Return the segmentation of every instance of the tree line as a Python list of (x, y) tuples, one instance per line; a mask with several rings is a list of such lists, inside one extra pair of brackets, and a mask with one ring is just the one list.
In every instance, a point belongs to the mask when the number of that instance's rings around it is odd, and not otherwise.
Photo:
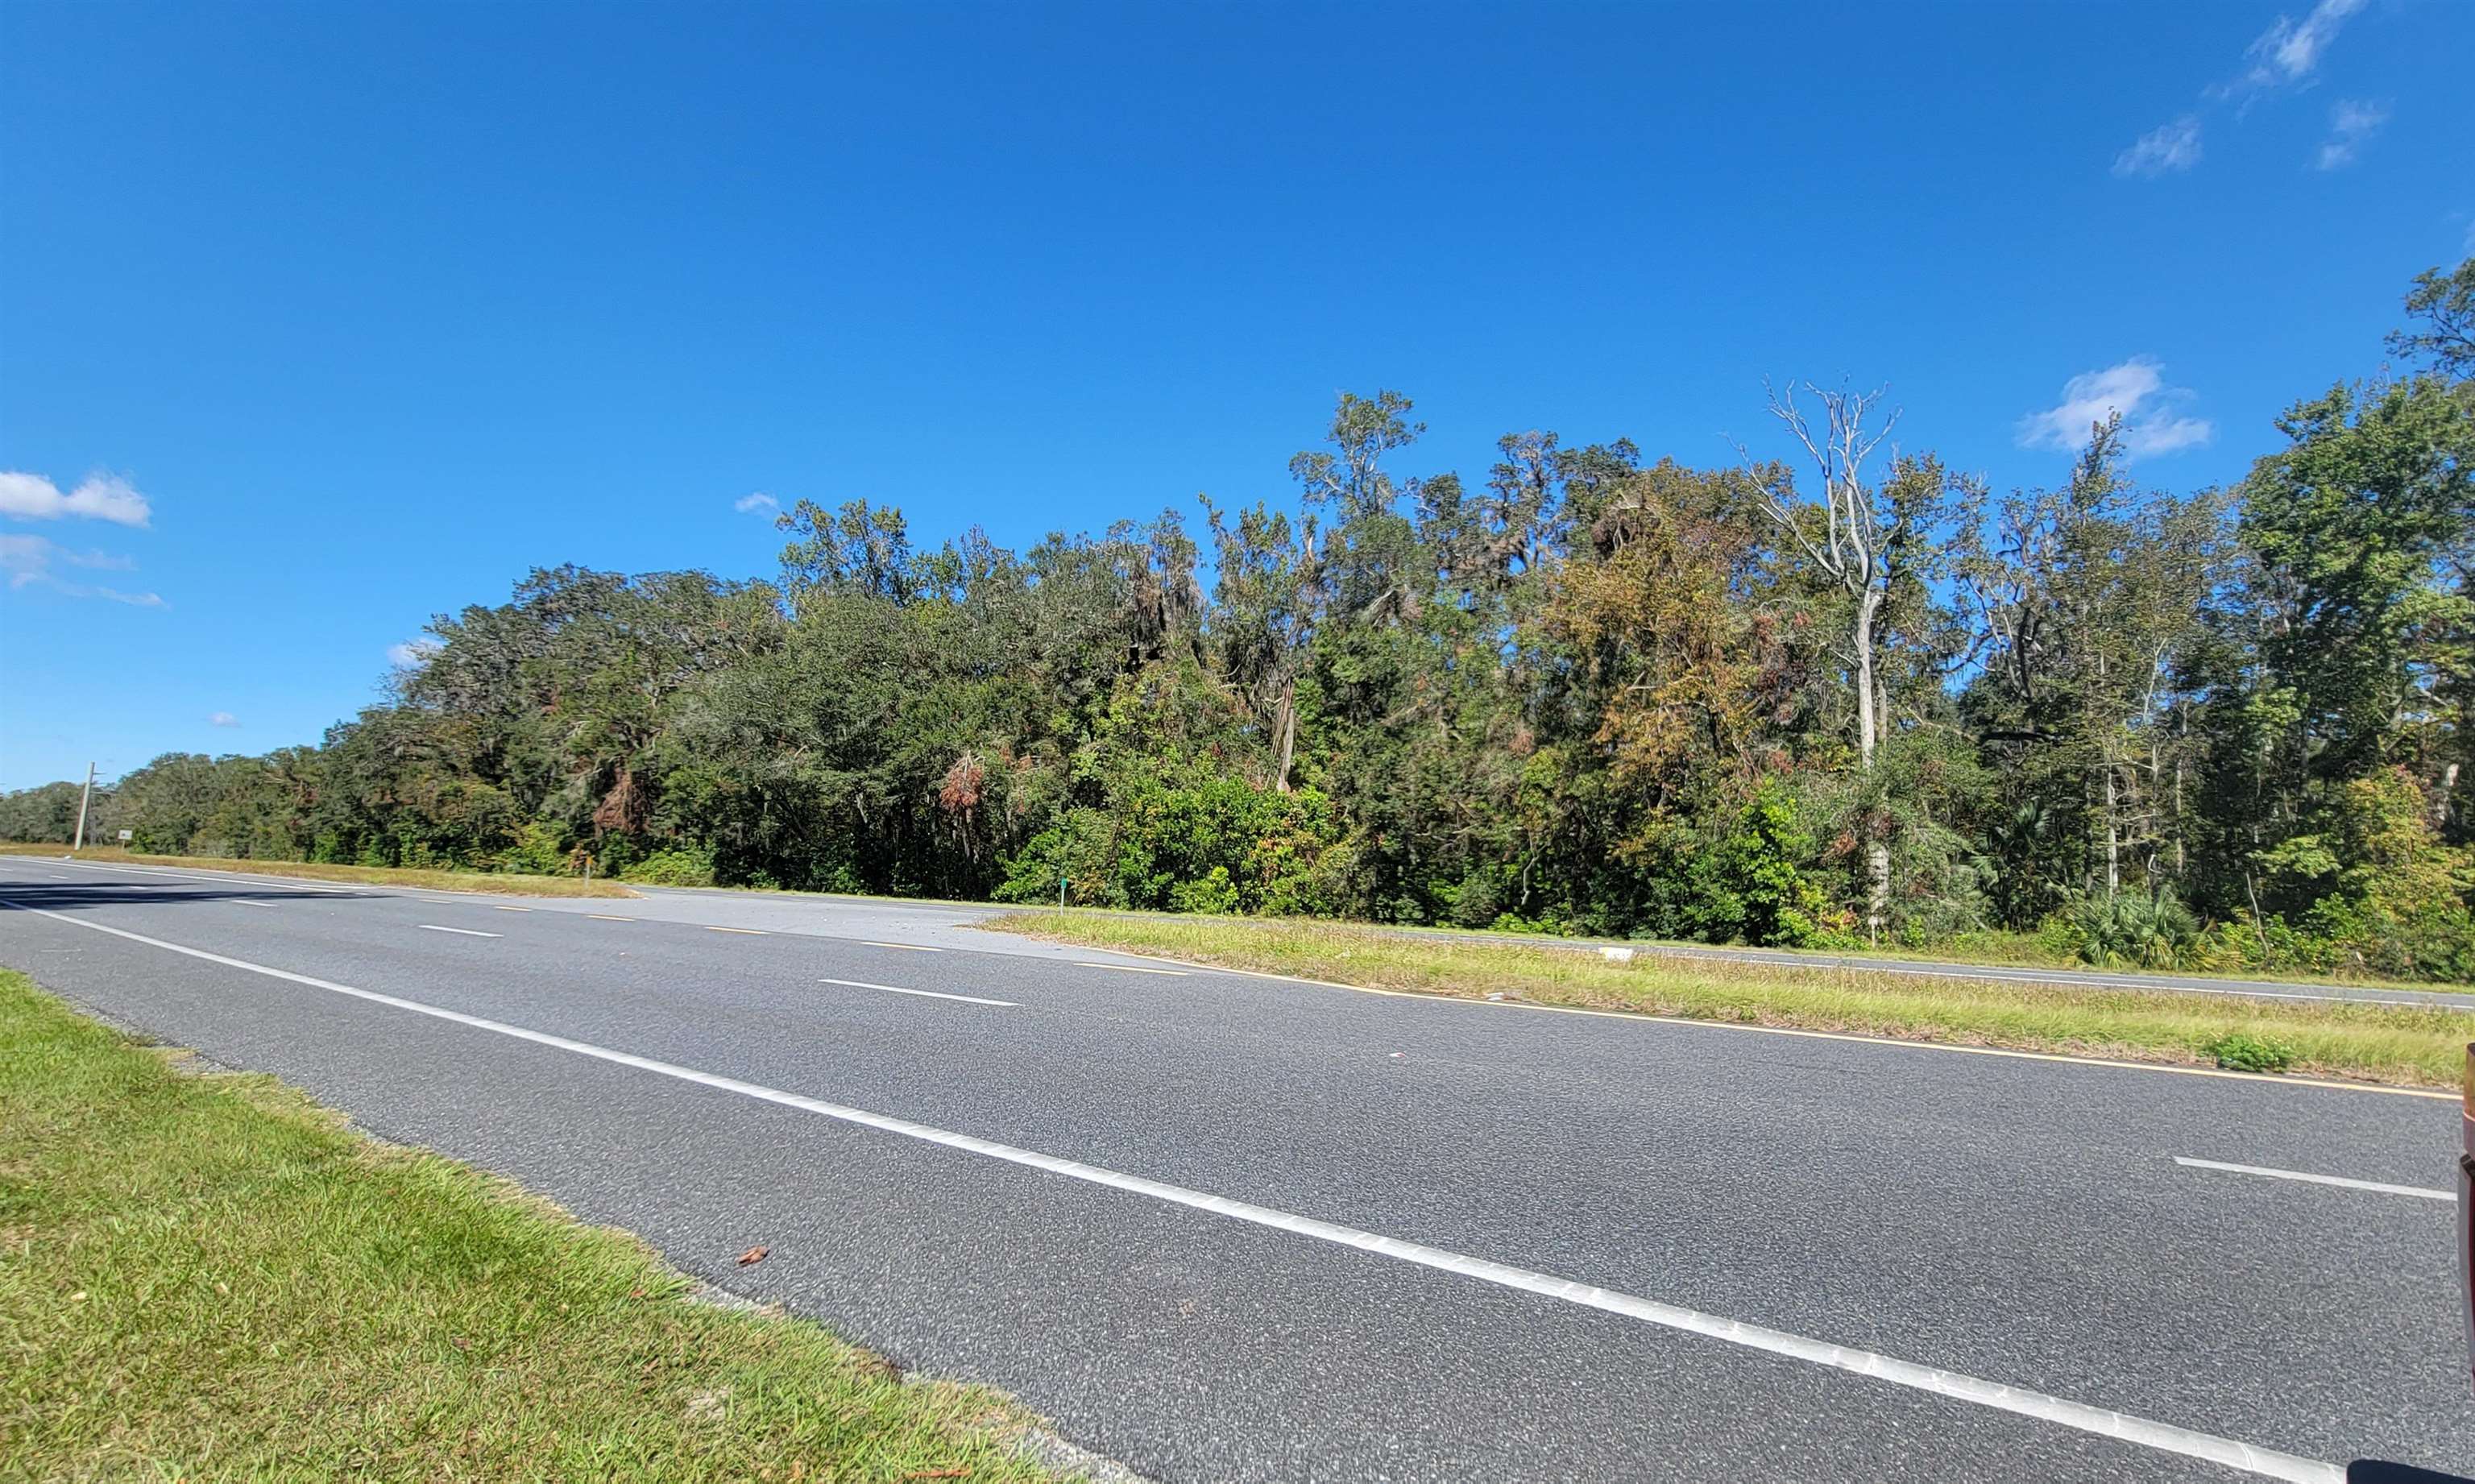
[[(536, 570), (504, 603), (440, 617), (387, 698), (307, 745), (247, 758), (166, 754), (100, 791), (90, 832), (154, 852), (532, 871), (596, 870), (635, 879), (1315, 916), (1781, 944), (1933, 943), (2022, 933), (2099, 962), (2374, 971), (2475, 981), (2475, 818), (2463, 782), (2475, 730), (2475, 259), (2415, 280), (2386, 367), (2296, 402), (2239, 485), (2184, 494), (2146, 489), (2129, 473), (2120, 420), (2095, 425), (2067, 480), (2005, 494), (1894, 439), (1895, 414), (1877, 394), (1807, 385), (1773, 391), (1774, 450), (1697, 468), (1622, 441), (1571, 448), (1551, 431), (1507, 434), (1483, 477), (1409, 473), (1422, 428), (1401, 394), (1342, 395), (1321, 446), (1292, 459), (1293, 499), (1177, 512), (1010, 551), (976, 529), (928, 547), (889, 505), (794, 506), (776, 578)], [(0, 837), (66, 840), (78, 788), (66, 782), (0, 796)]]

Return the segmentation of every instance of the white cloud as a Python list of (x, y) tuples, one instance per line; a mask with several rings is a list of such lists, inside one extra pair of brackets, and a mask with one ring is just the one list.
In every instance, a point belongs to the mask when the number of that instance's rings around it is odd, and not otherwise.
[(2118, 156), (2112, 169), (2117, 176), (2149, 178), (2189, 169), (2201, 158), (2201, 122), (2195, 114), (2186, 114), (2148, 133)]
[[(2239, 119), (2263, 96), (2311, 85), (2324, 57), (2345, 21), (2365, 7), (2369, 0), (2319, 0), (2300, 22), (2282, 14), (2245, 49), (2243, 69), (2232, 80), (2206, 86), (2200, 95), (2204, 106), (2232, 105)], [(2149, 178), (2191, 169), (2201, 158), (2202, 115), (2194, 110), (2150, 132), (2118, 156), (2112, 168), (2117, 176)], [(2382, 110), (2351, 133), (2333, 116), (2334, 137), (2320, 149), (2320, 169), (2335, 168), (2352, 159), (2357, 145), (2387, 116)]]
[(779, 505), (774, 497), (763, 492), (756, 492), (743, 497), (734, 502), (733, 509), (741, 513), (765, 513), (778, 511)]
[(2074, 451), (2086, 446), (2092, 426), (2116, 412), (2122, 416), (2124, 453), (2133, 458), (2165, 454), (2207, 443), (2215, 431), (2208, 421), (2177, 414), (2173, 409), (2191, 400), (2192, 392), (2165, 384), (2162, 364), (2150, 357), (2135, 356), (2114, 366), (2074, 376), (2066, 384), (2056, 406), (2022, 418), (2015, 434), (2021, 447)]
[(2221, 90), (2228, 94), (2303, 83), (2316, 71), (2322, 56), (2346, 19), (2364, 8), (2367, 0), (2320, 0), (2300, 24), (2283, 14), (2245, 50), (2251, 65), (2238, 82)]
[(211, 726), (226, 728), (236, 727), (240, 724), (236, 717), (231, 712), (218, 712), (211, 714), (208, 719)]
[(165, 607), (164, 599), (153, 593), (135, 594), (65, 580), (55, 572), (56, 566), (94, 570), (133, 570), (135, 565), (129, 558), (99, 551), (76, 551), (61, 547), (41, 536), (0, 532), (0, 571), (12, 590), (39, 584), (67, 596), (98, 598), (147, 607)]
[(8, 574), (10, 587), (19, 587), (46, 576), (51, 556), (58, 548), (45, 538), (0, 532), (0, 571)]
[(150, 523), (151, 510), (148, 499), (119, 475), (92, 474), (65, 495), (48, 477), (24, 472), (0, 472), (0, 514), (27, 519), (49, 520), (71, 516), (94, 519), (142, 528)]
[(2316, 157), (2316, 167), (2323, 171), (2338, 169), (2353, 161), (2361, 146), (2388, 121), (2390, 109), (2379, 103), (2346, 100), (2334, 105), (2330, 113), (2331, 136), (2320, 145)]
[(389, 646), (387, 653), (388, 660), (399, 668), (408, 669), (417, 668), (444, 647), (437, 640), (424, 637)]

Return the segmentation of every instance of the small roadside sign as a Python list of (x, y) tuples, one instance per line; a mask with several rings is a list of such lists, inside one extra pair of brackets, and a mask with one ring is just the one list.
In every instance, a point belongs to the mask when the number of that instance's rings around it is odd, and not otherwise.
[(132, 829), (122, 829), (117, 832), (117, 839), (124, 842), (131, 840), (135, 837)]

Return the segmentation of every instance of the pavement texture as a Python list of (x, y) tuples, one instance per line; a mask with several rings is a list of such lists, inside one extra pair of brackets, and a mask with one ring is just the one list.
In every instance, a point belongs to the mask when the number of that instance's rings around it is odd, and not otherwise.
[(689, 1273), (811, 1316), (910, 1368), (1005, 1387), (1078, 1444), (1158, 1480), (2227, 1479), (2259, 1476), (2143, 1438), (2114, 1437), (1435, 1266), (1163, 1197), (1162, 1186), (1305, 1219), (2322, 1462), (2475, 1472), (2475, 1440), (2449, 1201), (2178, 1165), (2177, 1156), (2436, 1191), (2453, 1180), (2456, 1100), (1370, 993), (1156, 963), (975, 931), (975, 909), (681, 891), (625, 901), (519, 901), (14, 858), (0, 860), (0, 961), (113, 1021), (295, 1083), (372, 1131), (503, 1172), (590, 1220), (635, 1229)]

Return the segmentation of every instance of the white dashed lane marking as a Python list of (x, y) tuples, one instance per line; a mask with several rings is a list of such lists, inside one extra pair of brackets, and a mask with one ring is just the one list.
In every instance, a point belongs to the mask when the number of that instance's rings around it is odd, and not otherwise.
[(1017, 1003), (961, 994), (827, 978), (818, 981), (823, 984), (916, 996), (936, 998), (988, 1006), (1007, 1008), (1019, 1008)]
[(2305, 1182), (2369, 1192), (2448, 1202), (2456, 1200), (2455, 1192), (2444, 1189), (2423, 1187), (2179, 1156), (2174, 1156), (2176, 1164), (2187, 1167), (2299, 1182)]

